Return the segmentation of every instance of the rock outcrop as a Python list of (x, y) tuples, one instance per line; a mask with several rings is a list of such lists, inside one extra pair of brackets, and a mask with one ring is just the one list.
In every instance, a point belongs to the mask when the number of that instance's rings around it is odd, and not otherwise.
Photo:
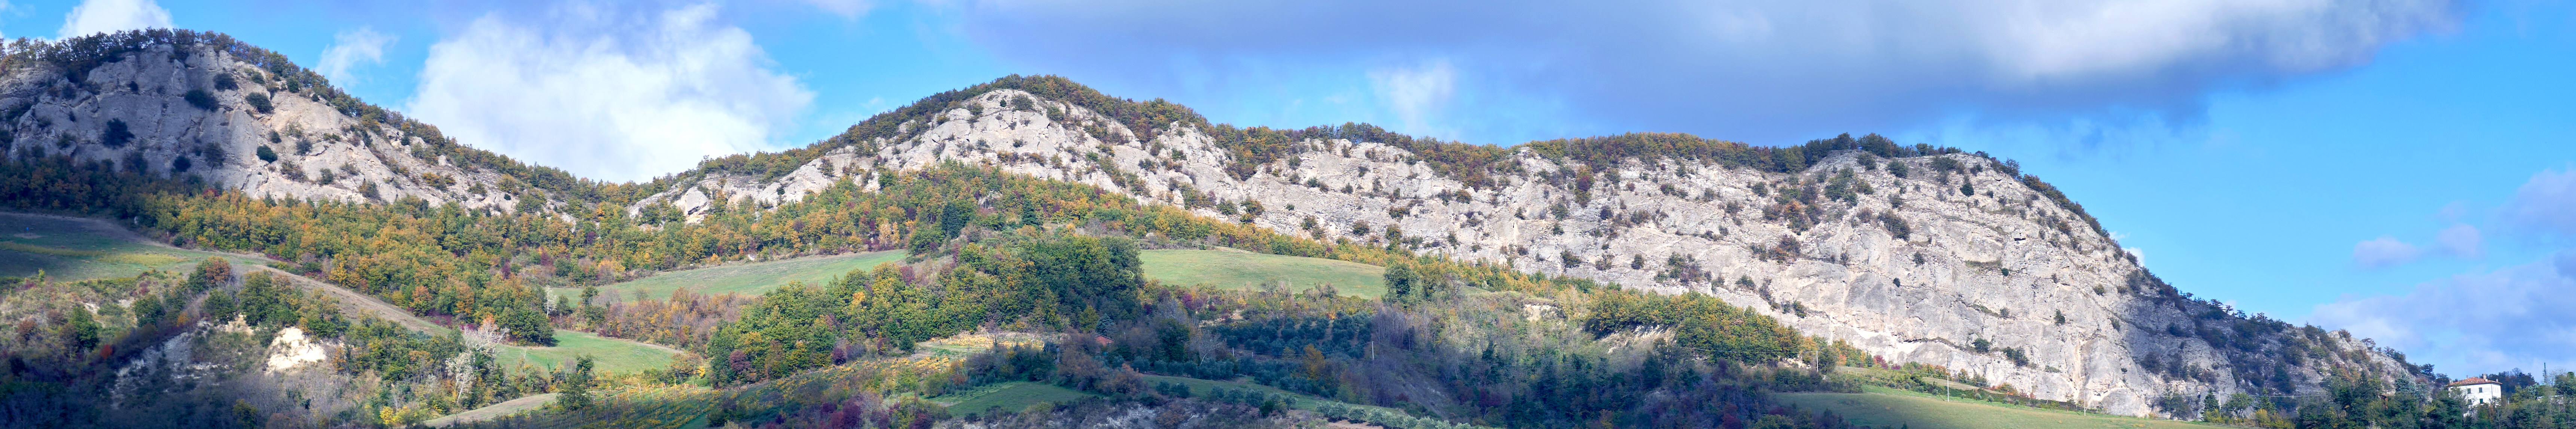
[(155, 30), (158, 37), (129, 32), (49, 45), (50, 52), (13, 52), (0, 84), (0, 147), (10, 159), (64, 155), (79, 163), (172, 176), (192, 176), (255, 196), (320, 200), (394, 202), (416, 197), (432, 207), (452, 203), (476, 210), (513, 212), (523, 206), (516, 200), (530, 189), (518, 177), (453, 159), (450, 154), (489, 155), (468, 149), (463, 151), (430, 128), (348, 98), (309, 71), (299, 69), (268, 52), (222, 39), (169, 44), (167, 30)]

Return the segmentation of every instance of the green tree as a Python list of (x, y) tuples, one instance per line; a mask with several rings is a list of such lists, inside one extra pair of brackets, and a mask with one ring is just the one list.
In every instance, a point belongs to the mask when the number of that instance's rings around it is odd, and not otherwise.
[(577, 362), (564, 379), (563, 387), (559, 388), (559, 395), (556, 400), (557, 405), (566, 410), (581, 410), (589, 408), (594, 403), (589, 391), (595, 381), (593, 372), (594, 366), (594, 358), (586, 354), (577, 356)]
[(1391, 264), (1387, 267), (1383, 275), (1383, 280), (1387, 289), (1385, 299), (1390, 301), (1403, 302), (1415, 301), (1417, 297), (1417, 282), (1418, 278), (1411, 264), (1398, 262)]

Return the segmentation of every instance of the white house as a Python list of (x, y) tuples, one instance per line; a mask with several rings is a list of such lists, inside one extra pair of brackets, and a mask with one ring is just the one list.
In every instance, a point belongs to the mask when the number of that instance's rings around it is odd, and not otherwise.
[(2500, 399), (2504, 394), (2503, 387), (2500, 383), (2480, 377), (2472, 377), (2448, 384), (2447, 389), (2460, 393), (2468, 402), (2472, 406), (2482, 405)]

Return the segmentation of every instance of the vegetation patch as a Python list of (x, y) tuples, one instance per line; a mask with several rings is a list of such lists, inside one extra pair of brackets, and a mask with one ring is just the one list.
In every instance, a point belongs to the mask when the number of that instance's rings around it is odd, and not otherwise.
[[(658, 299), (669, 297), (672, 291), (686, 288), (701, 294), (735, 293), (745, 295), (758, 295), (790, 283), (827, 284), (834, 278), (852, 271), (870, 268), (878, 264), (900, 261), (907, 253), (901, 250), (891, 250), (730, 265), (665, 273), (645, 278), (601, 287), (601, 295), (624, 301), (633, 301), (639, 291), (646, 297)], [(549, 288), (549, 295), (579, 296), (581, 288)]]
[(1255, 290), (1266, 284), (1285, 282), (1290, 291), (1301, 292), (1328, 284), (1342, 295), (1374, 299), (1385, 293), (1384, 267), (1340, 260), (1219, 250), (1149, 250), (1141, 253), (1146, 278), (1172, 285), (1202, 285), (1222, 289)]

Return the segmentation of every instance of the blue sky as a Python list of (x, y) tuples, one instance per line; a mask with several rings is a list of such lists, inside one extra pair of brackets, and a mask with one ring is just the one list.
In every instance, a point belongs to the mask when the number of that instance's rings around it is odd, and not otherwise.
[(324, 71), (353, 94), (436, 124), (467, 143), (597, 178), (633, 181), (682, 170), (703, 156), (800, 146), (913, 99), (1011, 74), (1062, 74), (1116, 96), (1184, 102), (1218, 122), (1286, 127), (1365, 121), (1420, 135), (1492, 145), (1633, 131), (1678, 131), (1757, 144), (1789, 144), (1849, 131), (1993, 152), (2070, 191), (2161, 276), (2194, 294), (2291, 321), (2351, 329), (2453, 374), (2575, 366), (2576, 299), (2576, 127), (2576, 6), (2554, 1), (2356, 0), (2030, 0), (1735, 2), (972, 0), (895, 1), (839, 0), (709, 2), (459, 1), (320, 2), (313, 1), (12, 1), (0, 10), (0, 36), (42, 38), (151, 25), (226, 32)]

